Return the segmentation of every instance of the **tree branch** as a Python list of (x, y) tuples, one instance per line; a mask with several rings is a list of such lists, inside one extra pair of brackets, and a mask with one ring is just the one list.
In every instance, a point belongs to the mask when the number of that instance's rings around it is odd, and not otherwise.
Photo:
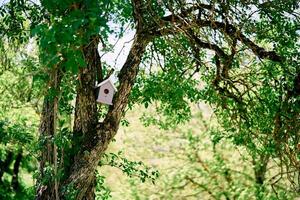
[(162, 36), (166, 35), (175, 34), (182, 31), (193, 28), (198, 28), (209, 27), (216, 30), (219, 30), (235, 40), (237, 39), (250, 48), (255, 55), (262, 59), (269, 59), (275, 62), (282, 62), (285, 60), (274, 51), (268, 51), (261, 47), (256, 44), (234, 26), (232, 24), (228, 24), (221, 22), (217, 21), (205, 20), (200, 19), (189, 21), (185, 20), (179, 15), (169, 15), (161, 18), (161, 23), (158, 25), (150, 29), (150, 32), (155, 35)]

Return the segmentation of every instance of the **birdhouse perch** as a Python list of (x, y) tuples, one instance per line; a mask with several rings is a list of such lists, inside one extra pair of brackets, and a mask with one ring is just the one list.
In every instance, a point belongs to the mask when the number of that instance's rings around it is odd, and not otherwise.
[(112, 103), (113, 97), (115, 93), (117, 90), (110, 78), (109, 78), (96, 85), (96, 98), (97, 96), (96, 102), (110, 105), (114, 105)]

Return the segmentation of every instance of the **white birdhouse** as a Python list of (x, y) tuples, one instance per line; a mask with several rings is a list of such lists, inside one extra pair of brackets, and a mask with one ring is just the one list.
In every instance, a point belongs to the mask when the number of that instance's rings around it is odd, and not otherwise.
[(113, 97), (115, 93), (117, 90), (110, 78), (107, 79), (97, 85), (96, 86), (96, 93), (97, 99), (95, 100), (99, 103), (107, 104), (109, 105), (113, 105), (112, 103)]

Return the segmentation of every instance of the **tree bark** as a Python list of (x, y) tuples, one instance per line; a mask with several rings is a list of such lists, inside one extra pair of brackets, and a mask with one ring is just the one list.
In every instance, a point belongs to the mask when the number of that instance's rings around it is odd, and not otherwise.
[(2, 178), (5, 171), (6, 173), (9, 169), (10, 164), (12, 163), (13, 157), (13, 152), (9, 151), (7, 154), (6, 158), (5, 159), (3, 163), (1, 160), (0, 165), (0, 183), (2, 183)]
[[(78, 93), (76, 103), (75, 121), (74, 128), (75, 142), (81, 146), (74, 158), (74, 162), (70, 169), (70, 174), (64, 185), (74, 187), (77, 191), (76, 199), (79, 200), (85, 199), (87, 200), (94, 199), (95, 175), (95, 171), (102, 156), (108, 145), (117, 132), (122, 115), (128, 102), (128, 98), (136, 77), (141, 59), (149, 40), (145, 35), (138, 31), (126, 61), (120, 73), (119, 78), (120, 85), (116, 94), (113, 100), (113, 105), (109, 107), (109, 110), (103, 122), (98, 124), (97, 111), (94, 94), (95, 72), (93, 63), (95, 63), (92, 58), (96, 58), (95, 53), (96, 45), (88, 47), (85, 52), (86, 58), (88, 62), (87, 67), (80, 72), (79, 85), (77, 91)], [(63, 196), (68, 194), (62, 194)]]
[[(98, 37), (94, 37), (87, 47), (84, 48), (84, 53), (85, 59), (87, 66), (79, 71), (79, 83), (77, 87), (77, 93), (75, 109), (75, 114), (73, 132), (73, 155), (71, 155), (71, 164), (76, 165), (82, 159), (81, 154), (89, 151), (94, 144), (96, 137), (97, 131), (98, 117), (96, 100), (94, 90), (96, 80), (97, 70), (99, 70), (100, 57), (97, 49), (99, 40), (98, 41)], [(84, 195), (83, 194), (82, 199), (94, 199), (95, 178), (95, 175), (92, 171), (87, 178), (81, 185), (80, 189)], [(72, 173), (73, 170), (77, 170), (72, 166), (68, 166), (68, 174)]]
[(265, 177), (267, 171), (267, 167), (269, 160), (269, 155), (259, 155), (258, 159), (253, 157), (253, 167), (255, 179), (256, 195), (256, 199), (262, 199), (263, 197), (263, 193), (265, 189), (264, 185)]
[(13, 189), (17, 192), (17, 191), (19, 187), (19, 183), (18, 179), (19, 175), (19, 170), (22, 158), (23, 158), (22, 151), (17, 154), (13, 169), (13, 173), (12, 180), (11, 184)]
[[(55, 132), (55, 121), (57, 113), (57, 99), (57, 95), (59, 91), (58, 89), (62, 78), (62, 74), (60, 73), (59, 69), (54, 69), (52, 74), (50, 76), (50, 82), (49, 84), (50, 90), (54, 90), (56, 93), (56, 97), (50, 92), (46, 95), (44, 100), (43, 107), (41, 115), (39, 132), (40, 136), (39, 141), (41, 141), (41, 155), (39, 163), (39, 168), (40, 176), (39, 181), (37, 184), (37, 193), (36, 200), (51, 200), (56, 199), (55, 192), (55, 181), (53, 177), (53, 171), (51, 172), (52, 176), (49, 177), (49, 172), (45, 171), (47, 168), (49, 166), (53, 168), (55, 163), (55, 154), (56, 154), (53, 140)], [(51, 179), (46, 181), (45, 179)]]
[[(97, 106), (94, 91), (96, 76), (101, 81), (103, 75), (100, 61), (100, 57), (97, 50), (99, 39), (97, 36), (92, 36), (87, 46), (82, 47), (86, 63), (86, 67), (79, 70), (74, 122), (71, 154), (68, 161), (64, 167), (64, 177), (60, 184), (60, 199), (66, 199), (71, 192), (73, 200), (75, 195), (77, 200), (91, 200), (95, 198), (94, 189), (95, 191), (95, 171), (102, 156), (108, 145), (117, 132), (122, 115), (128, 103), (128, 98), (138, 72), (138, 67), (141, 61), (142, 56), (150, 39), (148, 31), (142, 32), (143, 28), (143, 22), (141, 9), (142, 7), (142, 1), (138, 0), (133, 0), (134, 13), (137, 24), (137, 29), (136, 36), (126, 61), (119, 75), (119, 88), (113, 99), (113, 105), (109, 107), (108, 112), (102, 124), (98, 120)], [(56, 114), (54, 101), (45, 97), (41, 120), (40, 131), (41, 141), (44, 141), (45, 146), (42, 152), (42, 159), (40, 163), (41, 181), (47, 175), (43, 169), (48, 165), (52, 166), (56, 163), (54, 157), (55, 149), (52, 141), (55, 131), (55, 122)], [(55, 199), (55, 193), (54, 180), (47, 180), (46, 184), (39, 183), (37, 199)], [(51, 77), (51, 85), (58, 89), (57, 85), (53, 84), (55, 78)], [(87, 9), (79, 4), (75, 8)]]

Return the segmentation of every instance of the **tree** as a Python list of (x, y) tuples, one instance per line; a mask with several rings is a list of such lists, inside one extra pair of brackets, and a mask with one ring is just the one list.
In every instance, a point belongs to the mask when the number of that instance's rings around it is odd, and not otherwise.
[[(41, 145), (40, 172), (37, 194), (37, 199), (57, 199), (61, 198), (94, 199), (95, 172), (101, 157), (116, 134), (128, 103), (142, 103), (146, 106), (153, 101), (160, 100), (161, 105), (158, 111), (166, 117), (165, 123), (153, 117), (147, 120), (156, 123), (166, 128), (171, 124), (179, 123), (189, 119), (189, 101), (195, 102), (203, 99), (214, 106), (225, 131), (220, 136), (233, 138), (236, 144), (246, 146), (253, 155), (256, 163), (257, 151), (267, 161), (269, 157), (276, 158), (293, 168), (284, 173), (299, 172), (298, 154), (299, 110), (299, 41), (299, 3), (292, 0), (285, 2), (279, 0), (262, 3), (258, 1), (209, 1), (205, 2), (191, 1), (146, 1), (142, 0), (124, 1), (55, 1), (43, 0), (38, 3), (19, 0), (11, 0), (0, 8), (3, 24), (0, 34), (5, 36), (11, 41), (26, 42), (29, 37), (35, 38), (38, 44), (40, 69), (47, 87), (44, 99), (39, 132)], [(95, 80), (99, 82), (106, 78), (108, 68), (101, 62), (98, 50), (99, 42), (105, 47), (111, 30), (109, 25), (112, 21), (119, 24), (121, 31), (128, 23), (136, 33), (125, 63), (122, 67), (118, 77), (119, 81), (118, 90), (113, 101), (113, 105), (108, 108), (96, 105), (94, 91)], [(73, 127), (66, 127), (63, 121), (73, 115), (71, 107), (72, 93), (76, 95)], [(206, 85), (202, 90), (197, 87), (199, 83), (198, 74)], [(64, 146), (61, 135), (66, 136), (70, 146)], [(137, 78), (142, 62), (148, 65)], [(153, 71), (151, 66), (161, 66), (161, 70)], [(30, 28), (30, 35), (26, 32), (25, 28)], [(99, 111), (105, 114), (99, 119)], [(137, 85), (130, 96), (137, 79)]]

